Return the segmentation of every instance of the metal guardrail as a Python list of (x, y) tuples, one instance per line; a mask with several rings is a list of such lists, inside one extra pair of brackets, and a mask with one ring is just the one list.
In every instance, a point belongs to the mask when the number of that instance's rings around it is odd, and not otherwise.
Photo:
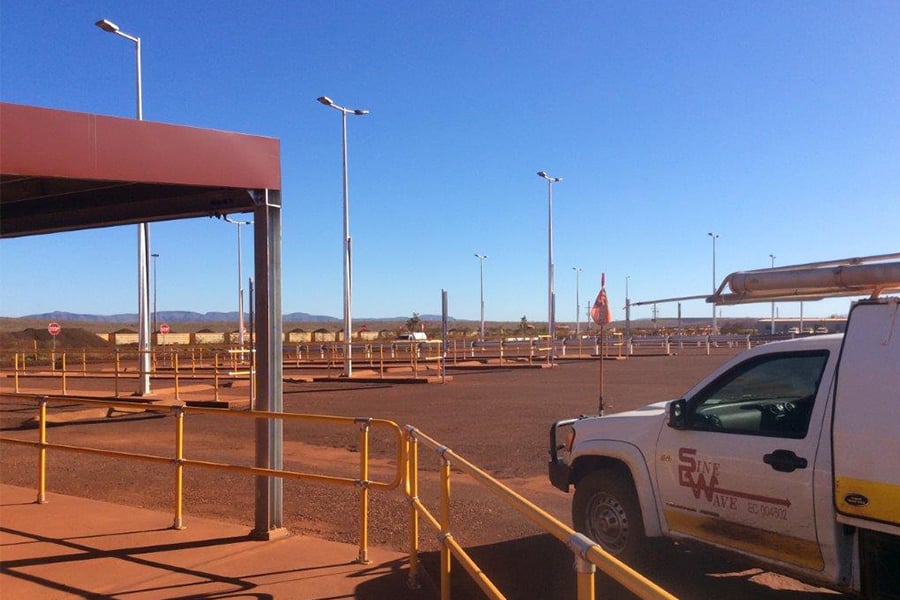
[[(595, 571), (599, 568), (643, 600), (675, 600), (675, 597), (605, 551), (596, 543), (582, 534), (578, 533), (512, 490), (490, 475), (414, 427), (407, 424), (404, 434), (405, 439), (407, 472), (405, 490), (410, 503), (410, 583), (415, 586), (420, 568), (418, 557), (420, 515), (438, 533), (441, 544), (440, 573), (441, 600), (451, 600), (450, 576), (451, 570), (451, 557), (455, 557), (487, 597), (493, 600), (505, 599), (504, 595), (474, 561), (452, 534), (450, 513), (451, 463), (454, 469), (468, 475), (510, 507), (566, 545), (574, 556), (578, 600), (593, 600), (595, 596)], [(440, 509), (437, 517), (423, 504), (418, 495), (418, 450), (420, 444), (434, 451), (441, 459), (440, 484)]]
[[(358, 487), (359, 492), (360, 533), (358, 563), (368, 563), (368, 520), (369, 490), (390, 490), (398, 488), (403, 480), (404, 441), (399, 426), (391, 421), (379, 419), (255, 411), (231, 411), (214, 408), (189, 407), (181, 405), (147, 407), (154, 411), (174, 413), (175, 419), (175, 440), (172, 457), (51, 443), (47, 438), (47, 406), (52, 403), (71, 404), (74, 399), (80, 404), (122, 410), (133, 410), (136, 404), (84, 398), (19, 395), (13, 397), (35, 399), (38, 404), (38, 441), (0, 437), (0, 443), (34, 447), (38, 449), (38, 480), (37, 503), (46, 503), (47, 471), (47, 450), (56, 450), (171, 465), (174, 467), (175, 500), (173, 529), (183, 529), (183, 475), (185, 467), (196, 467), (255, 476), (277, 477)], [(359, 476), (355, 478), (317, 474), (189, 459), (185, 457), (185, 443), (184, 424), (186, 415), (214, 415), (224, 418), (272, 419), (355, 426), (359, 428)], [(396, 443), (396, 472), (390, 481), (374, 481), (369, 479), (369, 432), (374, 427), (384, 428), (392, 433)]]

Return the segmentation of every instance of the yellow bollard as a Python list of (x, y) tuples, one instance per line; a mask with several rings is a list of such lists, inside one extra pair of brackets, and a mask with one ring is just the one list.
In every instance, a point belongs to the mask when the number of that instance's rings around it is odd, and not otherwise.
[(39, 461), (38, 488), (37, 503), (41, 504), (46, 503), (46, 450), (47, 432), (46, 428), (47, 412), (47, 397), (42, 397), (39, 401), (39, 428)]
[(175, 487), (175, 500), (176, 502), (174, 522), (172, 528), (177, 530), (184, 529), (182, 507), (183, 509), (183, 461), (184, 439), (184, 405), (176, 406), (176, 428)]
[[(14, 385), (15, 393), (19, 393), (19, 354), (15, 352), (14, 359)], [(24, 354), (23, 356), (23, 364), (24, 362)]]
[(86, 360), (86, 349), (82, 349), (82, 377), (86, 377), (87, 373)]

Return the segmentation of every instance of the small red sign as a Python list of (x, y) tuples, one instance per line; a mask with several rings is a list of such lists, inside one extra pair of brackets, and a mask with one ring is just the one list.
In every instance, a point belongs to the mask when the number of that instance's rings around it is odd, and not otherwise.
[(61, 331), (61, 327), (57, 322), (52, 322), (48, 324), (48, 331), (50, 335), (54, 336), (58, 335)]
[(164, 323), (160, 325), (159, 330), (161, 334), (168, 334), (170, 330), (170, 328), (168, 324)]

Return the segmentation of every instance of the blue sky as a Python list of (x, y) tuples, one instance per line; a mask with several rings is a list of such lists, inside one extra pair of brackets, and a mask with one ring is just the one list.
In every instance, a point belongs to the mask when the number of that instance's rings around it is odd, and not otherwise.
[[(596, 295), (602, 271), (613, 307), (623, 307), (627, 276), (632, 301), (707, 293), (712, 285), (712, 242), (707, 232), (717, 232), (716, 275), (768, 266), (773, 253), (779, 265), (900, 251), (900, 2), (452, 2), (0, 1), (0, 97), (2, 101), (128, 117), (134, 116), (134, 45), (92, 25), (103, 17), (142, 39), (144, 119), (278, 137), (283, 151), (283, 311), (341, 316), (342, 288), (340, 115), (315, 101), (321, 94), (372, 113), (349, 120), (350, 224), (354, 250), (354, 319), (440, 312), (441, 289), (447, 289), (451, 317), (479, 318), (479, 254), (484, 254), (485, 306), (487, 320), (547, 320), (547, 184), (535, 175), (540, 169), (565, 180), (554, 186), (554, 255), (558, 321), (575, 321), (575, 267), (579, 267), (581, 308)], [(0, 241), (0, 316), (17, 316), (55, 310), (107, 314), (137, 311), (136, 228), (130, 226)], [(235, 228), (213, 218), (152, 224), (152, 251), (158, 253), (158, 310), (232, 311), (237, 309)], [(846, 313), (847, 300), (804, 304), (805, 316)], [(768, 315), (768, 305), (723, 308), (722, 316)], [(709, 306), (699, 301), (683, 304), (684, 316), (708, 316)], [(780, 304), (779, 316), (799, 315), (798, 305)], [(245, 275), (253, 259), (247, 235), (244, 245)], [(651, 316), (646, 306), (633, 311), (634, 319)], [(659, 316), (675, 316), (676, 306), (665, 305)]]

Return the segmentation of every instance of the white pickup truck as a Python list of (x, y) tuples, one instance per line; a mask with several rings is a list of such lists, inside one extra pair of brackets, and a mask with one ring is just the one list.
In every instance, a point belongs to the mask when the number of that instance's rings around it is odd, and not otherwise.
[(845, 334), (815, 336), (757, 346), (728, 361), (678, 399), (656, 403), (634, 411), (559, 421), (551, 427), (549, 475), (552, 484), (564, 491), (575, 485), (572, 507), (573, 526), (625, 561), (639, 557), (648, 538), (665, 537), (684, 542), (697, 542), (738, 553), (768, 567), (812, 583), (872, 598), (900, 598), (900, 298), (881, 296), (900, 289), (900, 263), (896, 254), (731, 274), (709, 301), (721, 304), (755, 301), (814, 299), (829, 296), (869, 295), (868, 299), (852, 303)]

